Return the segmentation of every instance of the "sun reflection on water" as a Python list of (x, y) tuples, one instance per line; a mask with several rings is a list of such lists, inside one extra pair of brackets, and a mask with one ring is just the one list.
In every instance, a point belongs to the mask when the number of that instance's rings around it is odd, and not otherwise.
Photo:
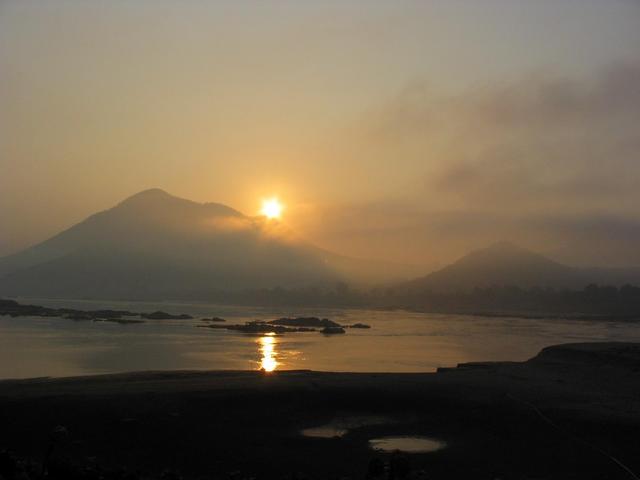
[(278, 364), (276, 357), (277, 355), (275, 351), (276, 340), (273, 333), (271, 333), (259, 338), (258, 342), (259, 346), (259, 350), (262, 356), (260, 362), (260, 369), (266, 372), (272, 372), (277, 368)]

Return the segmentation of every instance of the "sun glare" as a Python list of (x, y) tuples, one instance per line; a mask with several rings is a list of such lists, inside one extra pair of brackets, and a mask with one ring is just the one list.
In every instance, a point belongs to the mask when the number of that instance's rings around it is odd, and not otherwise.
[(282, 213), (283, 207), (277, 198), (274, 198), (263, 200), (261, 212), (264, 216), (270, 219), (276, 219), (280, 218)]
[(272, 372), (277, 368), (278, 364), (276, 357), (275, 346), (276, 342), (274, 336), (268, 334), (265, 336), (261, 337), (258, 341), (260, 348), (260, 352), (262, 356), (260, 363), (261, 370), (268, 372)]

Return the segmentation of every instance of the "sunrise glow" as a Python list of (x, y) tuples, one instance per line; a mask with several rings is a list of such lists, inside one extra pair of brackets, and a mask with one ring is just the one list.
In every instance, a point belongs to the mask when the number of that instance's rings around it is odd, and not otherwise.
[(272, 197), (274, 198), (267, 199), (262, 202), (261, 214), (270, 219), (279, 219), (282, 214), (283, 206), (276, 197)]

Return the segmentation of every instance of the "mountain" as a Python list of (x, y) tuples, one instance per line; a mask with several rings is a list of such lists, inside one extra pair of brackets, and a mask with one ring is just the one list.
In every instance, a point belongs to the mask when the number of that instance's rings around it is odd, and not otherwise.
[(401, 284), (398, 288), (413, 291), (428, 291), (439, 292), (468, 291), (478, 288), (497, 286), (517, 286), (522, 288), (539, 287), (568, 288), (581, 288), (590, 283), (609, 283), (618, 284), (622, 281), (639, 280), (638, 271), (626, 270), (626, 274), (618, 269), (581, 269), (567, 266), (549, 259), (541, 255), (507, 242), (500, 242), (483, 249), (472, 251), (447, 267), (411, 281)]
[(91, 216), (82, 222), (44, 242), (19, 253), (0, 259), (0, 295), (39, 296), (82, 298), (206, 299), (209, 292), (277, 287), (334, 286), (336, 282), (352, 280), (370, 266), (367, 262), (361, 262), (328, 252), (303, 241), (281, 223), (260, 217), (249, 217), (225, 205), (214, 203), (201, 204), (172, 196), (158, 188), (136, 194), (110, 209)]

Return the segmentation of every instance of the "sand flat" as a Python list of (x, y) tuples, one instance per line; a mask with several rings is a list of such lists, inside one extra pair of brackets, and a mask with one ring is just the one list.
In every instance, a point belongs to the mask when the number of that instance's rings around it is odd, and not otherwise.
[[(578, 472), (584, 478), (617, 477), (617, 469), (608, 459), (584, 446), (592, 443), (636, 467), (640, 463), (633, 447), (640, 424), (639, 344), (610, 343), (564, 345), (546, 349), (528, 362), (476, 363), (437, 373), (416, 374), (344, 373), (301, 371), (198, 371), (144, 372), (78, 377), (0, 381), (0, 420), (4, 420), (0, 445), (37, 459), (55, 425), (64, 425), (73, 440), (59, 447), (60, 453), (80, 464), (89, 457), (97, 457), (102, 464), (155, 472), (169, 466), (194, 477), (208, 472), (237, 470), (276, 479), (293, 471), (312, 471), (327, 477), (340, 474), (360, 476), (373, 455), (367, 441), (386, 436), (428, 436), (446, 441), (448, 448), (427, 454), (416, 454), (412, 461), (434, 473), (434, 478), (467, 478), (470, 473), (503, 474), (522, 472), (547, 475), (540, 478), (565, 478)], [(407, 420), (380, 425), (363, 425), (338, 438), (303, 438), (301, 429), (322, 426), (335, 418), (337, 412), (350, 415), (407, 416)], [(549, 417), (561, 430), (551, 427), (539, 414)], [(566, 432), (582, 440), (578, 443), (568, 439)]]

